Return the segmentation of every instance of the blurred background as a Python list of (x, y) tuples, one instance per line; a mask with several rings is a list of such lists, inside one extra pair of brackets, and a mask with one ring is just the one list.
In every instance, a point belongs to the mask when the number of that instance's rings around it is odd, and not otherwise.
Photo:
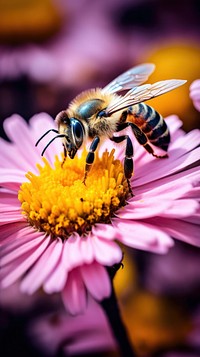
[[(176, 78), (187, 79), (187, 84), (170, 93), (148, 102), (165, 117), (171, 114), (176, 114), (183, 120), (183, 127), (187, 132), (199, 126), (200, 113), (195, 109), (189, 96), (189, 86), (195, 79), (200, 78), (200, 0), (101, 0), (0, 0), (0, 110), (1, 136), (5, 137), (2, 126), (4, 119), (17, 112), (28, 121), (31, 116), (43, 111), (55, 117), (58, 112), (68, 106), (69, 101), (83, 90), (95, 87), (102, 87), (121, 73), (131, 67), (144, 62), (152, 62), (156, 64), (156, 70), (149, 79), (149, 83), (165, 79)], [(200, 357), (200, 250), (183, 243), (177, 243), (166, 256), (129, 250), (125, 252), (124, 268), (119, 271), (115, 280), (115, 285), (123, 316), (138, 356), (185, 357)], [(58, 346), (62, 345), (58, 356), (117, 356), (116, 347), (106, 322), (96, 303), (91, 302), (85, 316), (74, 318), (67, 315), (58, 296), (44, 296), (41, 291), (33, 297), (20, 295), (17, 284), (0, 293), (1, 319), (1, 356), (6, 357), (16, 355), (33, 357), (40, 356), (57, 356)], [(98, 325), (94, 326), (94, 321), (99, 321)], [(79, 344), (81, 336), (84, 341)]]
[(189, 86), (194, 79), (200, 78), (200, 28), (199, 24), (200, 4), (198, 0), (182, 0), (181, 5), (178, 0), (37, 0), (0, 0), (0, 122), (14, 113), (19, 113), (27, 120), (37, 112), (45, 111), (54, 117), (62, 109), (66, 108), (70, 100), (81, 91), (96, 86), (100, 87), (104, 86), (116, 76), (133, 66), (146, 61), (156, 63), (156, 70), (149, 80), (150, 83), (163, 79), (176, 78), (187, 79), (187, 84), (177, 90), (156, 99), (151, 103), (164, 116), (171, 114), (178, 114), (184, 122), (184, 129), (189, 130), (199, 125), (199, 114), (193, 107), (188, 95)]

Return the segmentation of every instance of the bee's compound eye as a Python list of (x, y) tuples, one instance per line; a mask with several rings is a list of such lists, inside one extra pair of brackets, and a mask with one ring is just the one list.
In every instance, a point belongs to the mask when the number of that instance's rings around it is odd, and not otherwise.
[(84, 131), (83, 126), (79, 120), (72, 118), (71, 121), (71, 125), (74, 138), (77, 146), (80, 146), (82, 144), (83, 140)]

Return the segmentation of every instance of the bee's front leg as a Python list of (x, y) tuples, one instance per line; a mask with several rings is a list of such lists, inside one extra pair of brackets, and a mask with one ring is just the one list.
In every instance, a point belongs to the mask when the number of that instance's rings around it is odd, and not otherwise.
[(83, 182), (85, 185), (85, 183), (87, 176), (87, 175), (91, 168), (94, 161), (95, 156), (95, 152), (100, 141), (100, 139), (97, 135), (93, 140), (90, 146), (89, 151), (87, 155), (86, 160), (85, 170)]
[(67, 156), (67, 151), (65, 145), (63, 144), (64, 151), (64, 155), (63, 160), (61, 166), (62, 168), (64, 164)]

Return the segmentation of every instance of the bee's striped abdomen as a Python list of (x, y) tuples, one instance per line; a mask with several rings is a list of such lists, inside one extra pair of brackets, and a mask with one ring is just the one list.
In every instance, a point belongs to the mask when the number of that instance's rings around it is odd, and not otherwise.
[(167, 151), (170, 140), (170, 136), (169, 131), (165, 122), (162, 116), (151, 107), (143, 103), (139, 103), (139, 104), (129, 107), (127, 121), (130, 121), (137, 125), (147, 137), (148, 141), (166, 151)]

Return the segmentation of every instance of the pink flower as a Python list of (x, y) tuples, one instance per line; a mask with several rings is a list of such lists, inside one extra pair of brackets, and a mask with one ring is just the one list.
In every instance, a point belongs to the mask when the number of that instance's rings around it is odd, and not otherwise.
[(71, 2), (61, 1), (54, 1), (55, 10), (62, 16), (61, 26), (59, 32), (44, 42), (40, 43), (32, 43), (31, 41), (17, 46), (0, 45), (0, 80), (4, 80), (17, 79), (25, 75), (29, 78), (39, 83), (51, 83), (63, 86), (78, 86), (82, 87), (90, 79), (97, 76), (104, 76), (107, 71), (114, 67), (118, 68), (123, 62), (126, 65), (127, 56), (123, 56), (127, 51), (127, 45), (121, 33), (112, 25), (107, 11), (105, 12), (105, 3), (94, 2), (89, 5), (75, 1)]
[(191, 85), (190, 88), (190, 98), (192, 99), (194, 107), (199, 111), (200, 111), (200, 79), (195, 80)]
[[(182, 122), (175, 116), (168, 117), (167, 121), (172, 137), (172, 142), (169, 149), (169, 158), (161, 160), (151, 157), (136, 142), (133, 137), (135, 152), (135, 173), (131, 181), (134, 196), (127, 200), (126, 189), (126, 179), (120, 185), (113, 189), (111, 180), (108, 192), (114, 190), (114, 195), (110, 198), (106, 194), (103, 206), (109, 209), (108, 201), (114, 202), (108, 218), (100, 206), (91, 211), (87, 219), (91, 218), (93, 223), (87, 224), (87, 230), (81, 232), (82, 222), (76, 232), (77, 220), (73, 231), (69, 230), (64, 235), (55, 233), (57, 229), (65, 230), (61, 224), (55, 225), (49, 221), (58, 209), (57, 202), (62, 198), (51, 191), (47, 175), (47, 185), (41, 194), (45, 196), (45, 205), (50, 205), (51, 215), (45, 217), (48, 228), (46, 232), (43, 226), (43, 218), (40, 217), (39, 226), (35, 218), (38, 214), (34, 211), (38, 205), (38, 197), (36, 192), (20, 190), (24, 198), (28, 194), (28, 199), (37, 196), (37, 200), (29, 204), (30, 218), (22, 214), (18, 195), (21, 184), (28, 181), (24, 174), (29, 170), (34, 174), (29, 174), (29, 179), (35, 182), (35, 175), (40, 179), (35, 164), (40, 161), (41, 148), (35, 148), (35, 143), (42, 133), (55, 124), (47, 114), (41, 113), (31, 118), (29, 127), (21, 117), (14, 115), (4, 122), (5, 131), (12, 143), (1, 140), (0, 144), (2, 156), (0, 172), (1, 188), (1, 287), (5, 288), (21, 278), (21, 291), (31, 294), (42, 286), (46, 293), (61, 292), (65, 306), (72, 313), (78, 313), (86, 307), (87, 301), (87, 290), (97, 301), (109, 296), (111, 291), (110, 281), (104, 266), (110, 266), (121, 261), (123, 253), (115, 240), (131, 247), (159, 253), (166, 253), (173, 244), (173, 238), (195, 245), (200, 246), (199, 229), (199, 168), (197, 164), (200, 152), (199, 143), (199, 130), (194, 130), (186, 135), (180, 128)], [(45, 154), (49, 162), (53, 167), (54, 155), (61, 152), (61, 144), (59, 140), (55, 140)], [(124, 147), (116, 147), (116, 157), (122, 161), (124, 157)], [(98, 192), (98, 185), (104, 185), (106, 178), (100, 177), (95, 187), (94, 200)], [(73, 195), (72, 200), (73, 209), (68, 218), (76, 214), (75, 209), (77, 202), (77, 197)], [(110, 151), (114, 145), (106, 140), (99, 151), (103, 152), (106, 146)], [(116, 190), (120, 187), (119, 194), (122, 201), (120, 209), (116, 210), (119, 205)], [(85, 200), (80, 197), (77, 210), (85, 206)], [(72, 171), (62, 170), (69, 180), (72, 176)], [(75, 160), (66, 160), (66, 165), (74, 165)], [(103, 218), (93, 221), (94, 217), (98, 217), (99, 211)], [(25, 211), (28, 204), (26, 200), (22, 206)], [(45, 161), (45, 170), (50, 170), (48, 165)], [(51, 206), (50, 202), (55, 196), (56, 200)], [(46, 180), (40, 180), (41, 184), (46, 184)], [(64, 220), (62, 213), (58, 218)], [(57, 184), (51, 187), (57, 190)], [(90, 185), (86, 185), (86, 189), (90, 190)], [(61, 201), (61, 207), (66, 204)], [(113, 165), (120, 165), (113, 161)], [(124, 206), (125, 198), (128, 202)], [(43, 207), (41, 215), (45, 213)], [(28, 188), (27, 184), (21, 186)], [(34, 212), (34, 218), (30, 215)], [(71, 227), (72, 219), (68, 227)], [(102, 159), (101, 165), (105, 164)]]
[(199, 272), (200, 268), (200, 249), (192, 246), (189, 247), (185, 244), (179, 243), (181, 244), (177, 244), (164, 256), (149, 254), (147, 258), (147, 270), (144, 274), (144, 283), (146, 288), (154, 293), (163, 295), (190, 296), (193, 294), (195, 296), (197, 291), (199, 291), (200, 287), (200, 276)]
[(39, 351), (44, 351), (45, 355), (52, 356), (56, 356), (58, 351), (61, 350), (64, 355), (69, 356), (103, 352), (116, 350), (116, 345), (104, 314), (100, 306), (90, 297), (88, 302), (88, 306), (84, 314), (79, 315), (75, 317), (71, 316), (61, 309), (55, 312), (47, 313), (30, 321), (28, 328), (28, 335), (34, 346), (36, 346)]

